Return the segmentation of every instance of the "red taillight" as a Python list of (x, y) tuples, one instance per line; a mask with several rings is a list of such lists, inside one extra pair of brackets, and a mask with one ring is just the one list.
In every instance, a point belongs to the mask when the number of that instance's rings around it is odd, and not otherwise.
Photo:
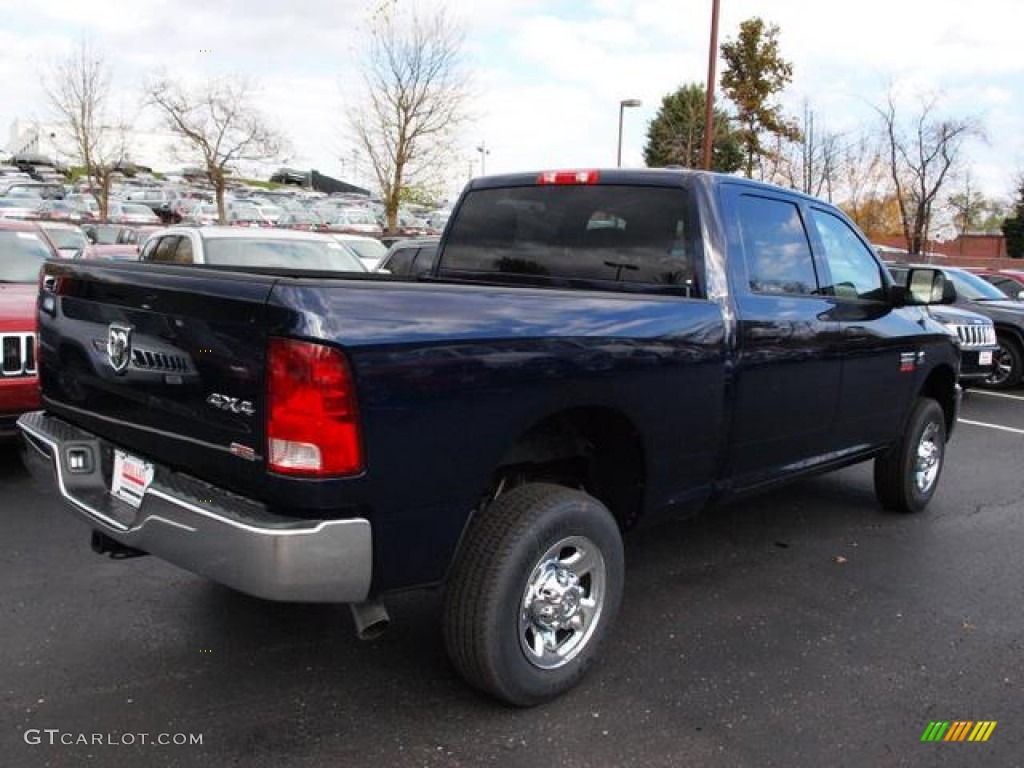
[(560, 171), (549, 171), (541, 173), (537, 181), (537, 185), (583, 185), (596, 184), (599, 178), (599, 174), (597, 170), (564, 170)]
[(336, 349), (315, 343), (276, 338), (270, 340), (268, 352), (268, 383), (267, 432), (269, 468), (276, 472), (293, 475), (320, 476), (359, 474), (364, 468), (354, 381), (344, 355)]

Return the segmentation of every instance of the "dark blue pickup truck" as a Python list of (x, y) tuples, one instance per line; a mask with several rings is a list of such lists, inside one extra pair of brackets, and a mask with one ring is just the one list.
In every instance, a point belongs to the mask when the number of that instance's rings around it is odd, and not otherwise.
[(453, 663), (472, 685), (516, 706), (534, 704), (564, 692), (584, 674), (615, 617), (623, 591), (622, 531), (665, 514), (691, 511), (803, 476), (874, 459), (876, 493), (884, 507), (911, 512), (923, 509), (935, 491), (958, 405), (958, 351), (950, 337), (920, 306), (956, 298), (939, 273), (919, 268), (896, 287), (867, 242), (840, 211), (821, 201), (763, 184), (698, 171), (552, 171), (476, 179), (468, 185), (450, 219), (432, 270), (415, 278), (189, 264), (47, 262), (39, 281), (39, 363), (44, 409), (21, 418), (27, 464), (55, 485), (75, 513), (93, 529), (93, 548), (116, 557), (150, 553), (249, 594), (276, 600), (350, 603), (360, 631), (368, 635), (388, 623), (381, 599), (390, 591), (437, 585), (445, 589), (444, 632)]

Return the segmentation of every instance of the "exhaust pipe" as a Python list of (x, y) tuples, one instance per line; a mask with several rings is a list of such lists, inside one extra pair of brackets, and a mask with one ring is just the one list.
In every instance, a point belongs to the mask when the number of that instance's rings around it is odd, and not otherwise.
[(379, 602), (362, 602), (349, 604), (356, 630), (357, 637), (362, 640), (372, 640), (378, 638), (386, 631), (390, 624), (390, 619), (387, 609)]
[(123, 544), (97, 530), (93, 530), (91, 536), (91, 547), (94, 552), (101, 555), (105, 554), (114, 559), (126, 559), (148, 555), (148, 552)]

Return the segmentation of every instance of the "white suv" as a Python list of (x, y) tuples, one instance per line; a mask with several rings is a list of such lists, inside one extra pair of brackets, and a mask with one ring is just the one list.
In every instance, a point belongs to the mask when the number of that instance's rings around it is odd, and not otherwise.
[(160, 263), (269, 267), (311, 270), (362, 272), (367, 271), (361, 261), (331, 236), (304, 231), (220, 226), (190, 227), (179, 226), (155, 231), (147, 241), (140, 255), (140, 261)]

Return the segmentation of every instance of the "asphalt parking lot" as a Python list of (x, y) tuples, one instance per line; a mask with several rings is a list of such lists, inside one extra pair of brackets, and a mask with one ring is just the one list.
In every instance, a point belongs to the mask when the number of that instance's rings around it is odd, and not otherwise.
[[(394, 626), (372, 644), (356, 641), (344, 607), (271, 604), (237, 594), (149, 557), (117, 563), (91, 554), (87, 529), (31, 484), (11, 446), (0, 449), (0, 660), (0, 766), (529, 766), (773, 766), (1022, 765), (1024, 759), (1024, 389), (1007, 395), (973, 392), (966, 401), (937, 496), (923, 516), (885, 515), (873, 501), (870, 465), (859, 466), (693, 519), (636, 532), (627, 538), (627, 583), (623, 611), (601, 662), (578, 689), (545, 707), (523, 711), (504, 708), (466, 689), (448, 664), (438, 628), (436, 595), (406, 595), (390, 602)], [(996, 721), (988, 742), (921, 743), (930, 721)], [(157, 738), (195, 740), (203, 743), (156, 745)]]

